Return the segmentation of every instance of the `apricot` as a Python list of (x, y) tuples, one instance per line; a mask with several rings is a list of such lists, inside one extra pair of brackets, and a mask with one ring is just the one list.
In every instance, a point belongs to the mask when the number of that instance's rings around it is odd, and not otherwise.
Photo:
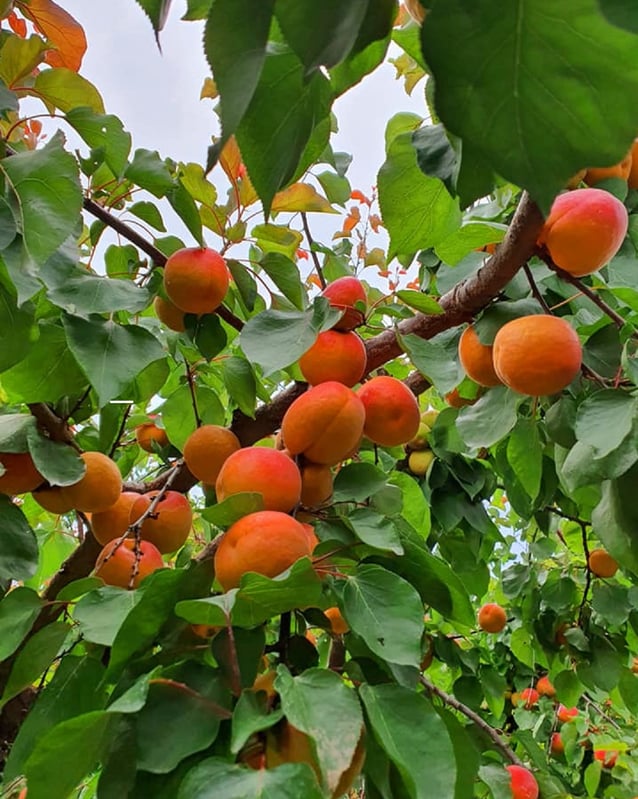
[(161, 448), (166, 447), (169, 442), (166, 431), (158, 426), (153, 421), (136, 426), (135, 431), (136, 439), (140, 447), (147, 452), (151, 453), (155, 451), (153, 447), (153, 441)]
[(604, 768), (610, 769), (613, 768), (617, 761), (618, 755), (618, 750), (594, 750), (593, 756), (595, 760), (597, 760), (601, 762)]
[(550, 681), (546, 675), (539, 678), (537, 682), (536, 688), (538, 692), (541, 696), (546, 696), (552, 698), (556, 696), (556, 691), (553, 685)]
[(333, 475), (330, 467), (326, 465), (307, 463), (301, 468), (301, 478), (302, 482), (301, 493), (301, 503), (305, 506), (310, 508), (319, 506), (327, 502), (330, 498), (333, 492)]
[(557, 718), (559, 722), (564, 723), (568, 723), (574, 720), (578, 716), (579, 712), (576, 707), (568, 708), (561, 704), (557, 708)]
[(417, 434), (421, 420), (419, 407), (415, 396), (406, 385), (396, 378), (385, 376), (377, 376), (368, 381), (358, 389), (357, 395), (365, 407), (364, 434), (372, 441), (377, 444), (390, 447), (407, 443)]
[(131, 509), (141, 494), (133, 492), (122, 492), (115, 503), (107, 510), (91, 515), (91, 528), (94, 536), (98, 542), (104, 546), (111, 540), (121, 537), (129, 529)]
[[(162, 496), (151, 515), (144, 519), (140, 528), (141, 537), (145, 540), (150, 542), (163, 554), (174, 552), (182, 547), (188, 538), (192, 525), (192, 510), (188, 499), (181, 493), (169, 490)], [(129, 524), (134, 524), (147, 510), (159, 492), (152, 491), (147, 493), (138, 495), (130, 510)]]
[(576, 277), (592, 274), (606, 264), (618, 251), (625, 237), (628, 227), (628, 213), (622, 202), (609, 193), (600, 189), (586, 188), (563, 193), (555, 199), (538, 239), (538, 244), (546, 247), (554, 263), (563, 270)]
[(61, 490), (66, 500), (70, 502), (73, 508), (85, 512), (98, 513), (106, 510), (116, 503), (122, 491), (122, 479), (119, 469), (113, 460), (100, 452), (85, 452), (81, 456), (86, 466), (85, 475), (76, 483), (70, 486), (63, 487)]
[(364, 322), (364, 313), (355, 306), (359, 305), (365, 309), (367, 302), (366, 290), (361, 282), (356, 277), (346, 276), (337, 279), (326, 286), (322, 293), (324, 297), (328, 298), (331, 306), (343, 310), (342, 318), (332, 327), (336, 330), (350, 331)]
[(428, 449), (412, 451), (408, 458), (408, 468), (413, 475), (421, 477), (425, 476), (430, 466), (435, 458), (434, 453)]
[(483, 631), (491, 633), (498, 633), (502, 631), (506, 625), (507, 619), (506, 612), (501, 606), (496, 603), (486, 603), (479, 609), (477, 618), (479, 626)]
[(505, 767), (511, 776), (512, 799), (538, 799), (539, 793), (539, 786), (533, 774), (527, 769), (521, 766), (515, 765), (509, 765)]
[(339, 608), (335, 606), (324, 611), (324, 615), (329, 619), (332, 633), (336, 635), (342, 635), (346, 633), (350, 630), (348, 623), (344, 618)]
[(176, 332), (185, 332), (185, 313), (181, 310), (169, 300), (165, 299), (160, 296), (156, 296), (154, 300), (154, 308), (156, 315), (164, 325)]
[(216, 425), (203, 425), (194, 431), (187, 440), (183, 449), (183, 454), (186, 465), (192, 474), (199, 480), (207, 484), (214, 485), (221, 469), (228, 457), (241, 448), (239, 440), (232, 431), (224, 427)]
[(625, 155), (621, 162), (609, 167), (593, 168), (588, 168), (585, 175), (584, 180), (589, 186), (593, 186), (604, 180), (615, 178), (623, 180), (627, 180), (631, 172), (632, 166), (632, 150)]
[(494, 370), (493, 359), (493, 346), (482, 344), (473, 326), (465, 329), (460, 338), (458, 348), (460, 362), (467, 375), (478, 384), (487, 387), (498, 385), (502, 382)]
[(632, 160), (631, 170), (630, 171), (627, 179), (629, 189), (638, 189), (638, 138), (635, 139), (631, 148)]
[(73, 509), (73, 505), (68, 498), (63, 492), (60, 487), (50, 487), (39, 489), (31, 494), (33, 499), (44, 509), (51, 513), (58, 515), (66, 513)]
[(218, 626), (214, 626), (203, 624), (192, 624), (191, 627), (193, 634), (200, 638), (204, 639), (208, 639), (214, 637), (222, 628)]
[(311, 553), (319, 543), (319, 541), (315, 533), (314, 528), (310, 523), (303, 522), (299, 519), (297, 519), (301, 525), (304, 529), (310, 549)]
[(225, 591), (238, 587), (242, 576), (248, 572), (254, 572), (270, 578), (275, 577), (287, 569), (300, 558), (311, 555), (312, 550), (307, 532), (301, 524), (289, 515), (279, 511), (266, 510), (247, 515), (233, 524), (223, 537), (215, 555), (215, 573), (219, 582)]
[(619, 568), (619, 564), (603, 549), (593, 549), (589, 554), (588, 566), (591, 572), (596, 576), (602, 578), (610, 578), (614, 576)]
[(200, 315), (214, 312), (222, 302), (227, 292), (229, 284), (229, 275), (225, 260), (216, 251), (206, 248), (184, 248), (172, 254), (168, 259), (164, 268), (164, 289), (169, 300), (181, 311)]
[(559, 732), (555, 732), (551, 735), (550, 744), (550, 752), (555, 758), (563, 754), (565, 749), (564, 743), (561, 736)]
[(494, 368), (504, 384), (518, 393), (536, 396), (555, 394), (570, 384), (579, 372), (582, 358), (582, 348), (577, 334), (564, 319), (548, 315), (531, 315), (513, 320), (505, 324), (496, 335), (493, 347)]
[(363, 434), (365, 415), (365, 408), (358, 396), (349, 388), (335, 381), (328, 381), (310, 389), (294, 401), (285, 413), (282, 423), (282, 435), (287, 448), (293, 455), (302, 454), (309, 460), (315, 463), (327, 465), (335, 465), (351, 454), (358, 445)]
[(301, 475), (295, 462), (282, 451), (261, 447), (246, 447), (235, 452), (226, 459), (220, 471), (215, 484), (217, 498), (220, 502), (232, 495), (243, 492), (255, 492), (262, 494), (265, 510), (289, 512), (299, 503), (301, 492)]
[(37, 470), (30, 454), (26, 453), (0, 453), (0, 463), (4, 469), (4, 473), (0, 477), (0, 493), (10, 495), (20, 494), (32, 491), (45, 481)]
[(319, 334), (314, 344), (299, 360), (299, 366), (306, 382), (315, 385), (329, 381), (335, 381), (351, 387), (360, 381), (365, 372), (367, 357), (365, 347), (360, 337), (355, 332), (341, 332), (337, 330), (330, 330)]
[[(134, 551), (135, 543), (132, 539), (127, 539), (117, 546), (116, 542), (109, 542), (101, 551), (96, 562), (95, 575), (100, 578), (108, 585), (129, 588), (135, 567), (136, 556)], [(164, 562), (160, 553), (154, 545), (147, 541), (142, 540), (139, 545), (140, 555), (137, 573), (133, 581), (132, 587), (136, 588), (145, 577), (156, 570), (164, 567)]]
[(522, 704), (526, 709), (530, 709), (538, 703), (540, 694), (535, 688), (527, 688), (519, 693), (515, 702), (514, 699), (514, 694), (512, 700), (515, 705)]

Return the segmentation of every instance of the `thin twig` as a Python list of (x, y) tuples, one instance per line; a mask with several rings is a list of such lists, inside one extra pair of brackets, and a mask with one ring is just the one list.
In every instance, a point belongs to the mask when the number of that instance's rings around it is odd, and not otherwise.
[(92, 385), (89, 385), (75, 403), (67, 414), (62, 418), (66, 422), (76, 413), (89, 396), (92, 389)]
[(167, 259), (167, 256), (129, 225), (119, 219), (98, 203), (86, 196), (83, 200), (83, 206), (85, 210), (121, 235), (148, 255), (156, 266), (164, 267)]
[(588, 705), (594, 709), (597, 713), (617, 730), (623, 732), (620, 726), (595, 702), (586, 694), (584, 694), (583, 698)]
[(120, 442), (125, 430), (127, 421), (131, 411), (133, 403), (131, 403), (126, 407), (118, 432), (114, 441), (109, 451), (109, 457), (112, 458), (120, 444)]
[(542, 295), (538, 287), (528, 264), (527, 263), (522, 266), (530, 286), (531, 290), (534, 297), (544, 310), (544, 312), (551, 315), (552, 312)]
[(208, 708), (221, 719), (231, 719), (233, 714), (229, 710), (209, 699), (185, 684), (171, 679), (158, 677), (149, 680), (149, 684), (163, 685), (171, 687), (195, 699)]
[(587, 522), (579, 521), (581, 528), (582, 541), (584, 553), (586, 561), (586, 581), (583, 596), (579, 608), (578, 619), (579, 617), (579, 624), (582, 624), (584, 610), (587, 600), (589, 591), (591, 584), (592, 574), (589, 563), (590, 553), (587, 538)]
[(202, 423), (198, 410), (196, 394), (196, 388), (192, 371), (188, 363), (186, 363), (186, 376), (189, 388), (194, 415), (197, 428), (201, 427)]
[(322, 289), (326, 288), (327, 283), (321, 267), (317, 253), (312, 247), (314, 241), (310, 231), (306, 212), (301, 212), (301, 215), (304, 232), (309, 245), (309, 249)]

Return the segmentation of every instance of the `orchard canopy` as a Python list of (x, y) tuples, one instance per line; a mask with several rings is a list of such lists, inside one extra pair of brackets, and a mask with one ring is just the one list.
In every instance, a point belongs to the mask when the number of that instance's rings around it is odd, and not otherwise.
[[(2, 799), (484, 799), (635, 798), (638, 789), (638, 145), (638, 4), (630, 0), (190, 0), (129, 0), (150, 22), (138, 59), (160, 44), (167, 17), (199, 28), (209, 72), (192, 89), (212, 111), (198, 164), (179, 153), (136, 148), (126, 119), (117, 118), (82, 70), (87, 36), (61, 0), (0, 0), (0, 762)], [(379, 95), (369, 114), (385, 117), (385, 156), (372, 187), (349, 182), (350, 153), (337, 151), (334, 134), (349, 93), (380, 70), (396, 69), (395, 96)]]

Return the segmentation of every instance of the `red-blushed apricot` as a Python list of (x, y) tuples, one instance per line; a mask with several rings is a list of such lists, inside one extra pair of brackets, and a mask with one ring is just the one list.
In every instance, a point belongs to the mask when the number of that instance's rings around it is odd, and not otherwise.
[(561, 704), (557, 708), (557, 718), (559, 722), (564, 723), (568, 723), (572, 721), (579, 715), (579, 711), (576, 707), (568, 708)]
[(538, 703), (540, 694), (535, 688), (527, 688), (519, 693), (516, 701), (514, 701), (514, 694), (511, 701), (516, 705), (521, 705), (527, 709), (530, 709)]
[(182, 311), (200, 315), (214, 312), (222, 302), (227, 292), (229, 284), (229, 276), (226, 263), (222, 256), (214, 250), (206, 248), (184, 248), (172, 254), (168, 259), (164, 268), (164, 289), (170, 301)]
[(367, 304), (367, 296), (364, 286), (357, 278), (346, 276), (337, 279), (326, 286), (321, 295), (329, 299), (330, 305), (344, 311), (343, 315), (332, 329), (349, 331), (362, 324), (364, 320), (364, 313), (355, 306), (359, 303), (364, 309)]
[(507, 619), (505, 611), (501, 606), (496, 603), (486, 603), (479, 609), (477, 618), (479, 626), (483, 631), (491, 633), (497, 633), (502, 631), (506, 625)]
[(246, 447), (235, 452), (226, 459), (220, 471), (215, 484), (217, 498), (220, 502), (232, 495), (244, 492), (255, 492), (262, 494), (265, 510), (289, 512), (299, 503), (301, 492), (301, 475), (295, 462), (282, 451), (261, 447)]
[(554, 757), (558, 757), (564, 754), (565, 747), (561, 736), (559, 732), (555, 732), (551, 734), (550, 745), (550, 752)]
[(320, 333), (314, 345), (299, 359), (299, 366), (306, 382), (315, 385), (329, 381), (337, 381), (349, 387), (353, 386), (360, 381), (364, 374), (367, 360), (366, 349), (360, 337), (355, 332), (342, 332), (335, 329)]
[(606, 750), (598, 749), (593, 752), (594, 759), (601, 762), (604, 768), (610, 769), (613, 768), (617, 761), (618, 755), (619, 754), (617, 750)]
[[(192, 525), (192, 510), (188, 499), (181, 493), (169, 490), (162, 497), (151, 514), (143, 521), (140, 530), (141, 537), (145, 540), (150, 542), (163, 554), (174, 552), (182, 547), (188, 538)], [(134, 524), (147, 510), (159, 492), (152, 491), (147, 493), (138, 495), (130, 510), (129, 523)]]
[(112, 459), (100, 452), (85, 452), (81, 456), (86, 466), (86, 471), (81, 480), (70, 486), (65, 486), (61, 490), (65, 498), (71, 503), (73, 508), (85, 512), (98, 513), (106, 510), (115, 504), (122, 491), (122, 480), (120, 472), (116, 464)]
[(176, 332), (185, 332), (185, 320), (184, 322), (185, 313), (170, 301), (159, 296), (154, 298), (154, 308), (156, 315), (160, 320), (164, 324), (170, 329)]
[(631, 168), (627, 179), (629, 189), (638, 189), (638, 138), (634, 140), (631, 148), (632, 162)]
[(511, 776), (512, 799), (538, 799), (539, 793), (539, 786), (533, 774), (527, 769), (521, 766), (515, 765), (509, 765), (505, 767), (509, 772)]
[(73, 509), (73, 505), (63, 492), (60, 487), (46, 487), (38, 490), (32, 493), (33, 499), (44, 509), (51, 513), (58, 515), (66, 513)]
[(267, 510), (249, 514), (233, 524), (223, 537), (215, 555), (215, 575), (225, 591), (238, 587), (242, 576), (248, 572), (255, 572), (272, 579), (287, 569), (302, 557), (310, 557), (312, 551), (308, 534), (300, 523), (285, 513)]
[(136, 439), (140, 447), (147, 452), (151, 453), (154, 452), (153, 441), (161, 448), (166, 447), (169, 443), (166, 431), (158, 426), (153, 421), (136, 426), (135, 431)]
[(311, 524), (297, 519), (304, 529), (308, 542), (311, 553), (315, 547), (320, 543), (315, 533), (314, 528)]
[(92, 532), (97, 541), (104, 546), (111, 540), (121, 537), (129, 527), (131, 510), (134, 504), (141, 495), (134, 492), (122, 492), (115, 503), (111, 507), (104, 511), (92, 514), (90, 519)]
[(615, 178), (622, 180), (627, 180), (631, 172), (632, 166), (632, 150), (625, 155), (622, 161), (609, 167), (592, 168), (588, 168), (584, 177), (584, 181), (590, 186), (594, 186), (604, 180)]
[(407, 443), (417, 434), (420, 423), (420, 410), (415, 396), (406, 385), (399, 380), (388, 376), (378, 376), (364, 383), (356, 392), (365, 409), (364, 435), (377, 444), (384, 446), (395, 446)]
[(589, 553), (588, 564), (590, 571), (596, 576), (602, 578), (610, 578), (615, 575), (619, 567), (618, 562), (609, 555), (604, 549), (599, 548), (593, 550)]
[[(118, 546), (114, 541), (108, 543), (101, 551), (96, 562), (95, 575), (100, 578), (108, 585), (129, 588), (135, 567), (135, 542), (128, 538)], [(136, 588), (145, 577), (156, 570), (165, 567), (161, 554), (154, 545), (147, 541), (142, 540), (139, 547), (140, 555), (137, 571), (131, 587)]]
[(498, 385), (502, 382), (494, 370), (492, 351), (493, 346), (482, 344), (473, 326), (468, 326), (460, 337), (458, 348), (460, 362), (467, 375), (478, 384), (488, 387)]
[(5, 471), (0, 477), (0, 494), (13, 495), (32, 491), (45, 481), (38, 471), (29, 453), (0, 453), (0, 463)]
[(339, 608), (337, 606), (326, 609), (323, 614), (329, 619), (332, 633), (336, 635), (342, 635), (348, 632), (350, 628), (347, 622), (344, 618)]
[(293, 455), (304, 454), (307, 459), (315, 463), (327, 465), (335, 465), (351, 454), (362, 438), (365, 418), (365, 410), (362, 402), (352, 390), (340, 383), (329, 381), (312, 388), (295, 400), (285, 413), (282, 423), (282, 434), (286, 447)]
[(301, 469), (301, 478), (302, 482), (301, 495), (301, 503), (305, 506), (310, 508), (319, 506), (327, 502), (330, 498), (333, 492), (333, 476), (330, 466), (311, 463), (306, 463)]
[(504, 384), (518, 393), (539, 396), (555, 394), (571, 383), (580, 370), (582, 358), (582, 348), (577, 334), (564, 319), (544, 314), (522, 317), (510, 321), (500, 328), (494, 340), (493, 355), (495, 369)]
[(193, 475), (199, 480), (210, 485), (214, 485), (221, 469), (228, 457), (241, 448), (241, 444), (233, 432), (227, 428), (216, 425), (203, 425), (194, 431), (187, 440), (183, 449), (183, 454), (186, 465)]
[(560, 195), (555, 199), (538, 239), (538, 244), (546, 247), (554, 263), (573, 276), (579, 277), (591, 274), (606, 264), (618, 251), (625, 237), (628, 227), (628, 213), (622, 202), (609, 193), (601, 189), (587, 188), (570, 191)]
[(556, 696), (556, 690), (553, 685), (550, 681), (546, 674), (538, 679), (536, 686), (538, 693), (542, 696), (546, 696), (552, 698)]

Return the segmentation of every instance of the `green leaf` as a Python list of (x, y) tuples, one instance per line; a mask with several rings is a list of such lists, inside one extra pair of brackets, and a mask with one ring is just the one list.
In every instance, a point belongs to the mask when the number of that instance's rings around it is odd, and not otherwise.
[(541, 488), (543, 449), (539, 436), (538, 427), (534, 420), (519, 420), (512, 431), (507, 443), (507, 456), (508, 462), (518, 480), (532, 501), (536, 499)]
[(625, 568), (638, 575), (638, 540), (635, 533), (638, 528), (638, 511), (633, 500), (638, 472), (638, 466), (634, 466), (618, 479), (603, 482), (601, 500), (592, 513), (592, 523), (594, 531), (612, 557)]
[(593, 797), (596, 795), (600, 781), (602, 772), (602, 763), (596, 759), (585, 768), (583, 780), (588, 796)]
[[(423, 604), (414, 587), (397, 575), (377, 565), (364, 564), (356, 567), (353, 573), (346, 581), (343, 594), (343, 613), (353, 631), (362, 638), (370, 649), (386, 661), (402, 665), (415, 666), (421, 661), (420, 640), (423, 629)], [(392, 599), (391, 605), (387, 600), (390, 595)]]
[(601, 458), (618, 448), (625, 438), (631, 433), (634, 420), (638, 415), (638, 403), (635, 397), (612, 389), (608, 389), (596, 392), (588, 397), (579, 405), (575, 425), (576, 438), (594, 449), (594, 458)]
[(58, 109), (65, 113), (80, 107), (87, 107), (96, 114), (104, 114), (104, 106), (102, 98), (96, 87), (89, 81), (73, 70), (61, 67), (39, 71), (34, 82), (33, 93), (48, 106)]
[(331, 204), (337, 204), (344, 206), (350, 198), (351, 190), (350, 182), (344, 177), (338, 175), (332, 172), (324, 171), (316, 176), (325, 193), (328, 200)]
[(66, 314), (63, 321), (70, 349), (97, 393), (100, 407), (104, 406), (109, 400), (117, 398), (130, 388), (140, 371), (152, 363), (165, 357), (161, 344), (147, 329), (133, 325), (122, 325), (96, 317), (86, 320)]
[(618, 26), (626, 29), (634, 33), (638, 33), (638, 16), (636, 6), (629, 0), (599, 0), (599, 4), (604, 15), (609, 21)]
[(158, 33), (163, 29), (167, 19), (172, 0), (135, 0), (144, 11), (150, 20), (158, 42), (159, 43)]
[(93, 769), (97, 762), (105, 753), (115, 727), (117, 716), (103, 711), (94, 711), (64, 721), (57, 725), (39, 740), (23, 768), (28, 781), (30, 795), (35, 799), (67, 799), (87, 773)]
[(507, 230), (504, 225), (473, 221), (464, 225), (441, 242), (435, 249), (437, 255), (446, 264), (453, 266), (460, 262), (466, 255), (485, 245), (502, 241)]
[[(170, 395), (160, 408), (161, 417), (170, 440), (181, 451), (187, 439), (196, 427), (196, 423), (190, 390), (187, 385), (183, 385)], [(197, 406), (200, 418), (204, 424), (224, 424), (226, 414), (224, 408), (215, 392), (205, 386), (197, 385), (195, 391)]]
[(340, 469), (334, 480), (333, 502), (363, 502), (381, 489), (386, 484), (387, 476), (381, 469), (371, 463), (360, 462), (348, 464)]
[(253, 312), (257, 295), (257, 287), (255, 279), (252, 275), (240, 262), (233, 259), (228, 259), (227, 264), (234, 283), (238, 291), (242, 301), (248, 311)]
[(28, 414), (7, 414), (5, 415), (0, 415), (0, 452), (7, 453), (13, 453), (26, 452), (28, 449), (28, 433), (31, 428), (35, 429), (36, 421), (34, 417)]
[(173, 179), (166, 163), (162, 161), (157, 151), (151, 151), (144, 149), (139, 149), (134, 152), (133, 159), (126, 170), (125, 177), (142, 188), (159, 198), (166, 196), (174, 187)]
[(356, 508), (348, 514), (346, 521), (361, 541), (377, 549), (390, 551), (397, 555), (403, 555), (403, 549), (398, 532), (392, 520), (375, 512), (370, 508)]
[(109, 586), (104, 586), (94, 590), (82, 597), (75, 607), (73, 617), (84, 639), (90, 642), (107, 647), (111, 647), (118, 631), (124, 620), (135, 606), (141, 599), (141, 592), (122, 589)]
[(17, 295), (12, 286), (5, 286), (0, 277), (0, 372), (11, 367), (27, 356), (37, 334), (37, 328), (34, 324), (34, 309), (30, 304), (26, 304), (19, 308), (17, 304)]
[(127, 211), (141, 219), (152, 227), (161, 232), (167, 232), (160, 212), (155, 204), (147, 201), (140, 201), (128, 207)]
[(26, 251), (37, 264), (43, 263), (72, 233), (79, 222), (82, 203), (82, 194), (76, 161), (63, 147), (64, 137), (57, 132), (43, 149), (22, 152), (0, 160), (0, 171), (4, 175), (17, 203), (16, 213), (19, 217), (22, 234)]
[(294, 257), (297, 249), (301, 243), (303, 237), (299, 232), (291, 229), (290, 227), (267, 223), (256, 225), (252, 230), (252, 234), (256, 239), (258, 247), (265, 253), (276, 253), (281, 254), (290, 259)]
[(4, 81), (0, 79), (0, 114), (6, 117), (6, 112), (18, 112), (19, 104), (17, 96), (14, 92), (9, 89)]
[[(464, 0), (453, 0), (433, 8), (423, 29), (423, 50), (436, 82), (436, 110), (449, 131), (468, 141), (499, 175), (528, 190), (545, 211), (572, 174), (588, 164), (611, 164), (621, 161), (638, 129), (638, 109), (628, 106), (623, 99), (638, 92), (638, 65), (635, 60), (636, 37), (607, 23), (594, 0), (574, 0), (567, 6), (554, 4), (553, 0), (539, 0), (531, 5), (519, 1), (505, 7), (483, 0), (468, 7)], [(486, 52), (493, 55), (478, 75), (476, 66)], [(450, 40), (463, 44), (458, 48), (449, 48)], [(612, 63), (605, 57), (608, 51), (616, 54)], [(596, 42), (595, 47), (583, 47), (583, 42)]]
[(18, 647), (31, 628), (40, 611), (42, 604), (38, 594), (30, 588), (18, 587), (7, 594), (0, 602), (0, 661), (7, 659)]
[(267, 704), (253, 690), (249, 689), (242, 692), (233, 713), (232, 726), (231, 752), (236, 755), (253, 734), (270, 728), (282, 719), (284, 715), (282, 708), (271, 711)]
[(430, 340), (426, 340), (414, 334), (402, 336), (400, 340), (402, 347), (416, 368), (429, 379), (440, 393), (444, 394), (450, 391), (460, 383), (465, 375), (458, 359), (457, 346), (457, 331), (447, 331)]
[(231, 525), (236, 521), (244, 516), (264, 509), (264, 502), (262, 493), (241, 492), (230, 496), (219, 503), (203, 510), (201, 514), (205, 520), (218, 527), (227, 527)]
[(242, 413), (254, 419), (257, 393), (257, 384), (253, 370), (249, 362), (239, 356), (231, 356), (223, 360), (222, 368), (224, 383), (230, 397), (237, 405)]
[(22, 78), (31, 73), (44, 59), (44, 54), (49, 48), (48, 44), (39, 36), (34, 34), (27, 38), (22, 38), (7, 32), (2, 31), (2, 59), (0, 65), (0, 78), (7, 86), (11, 87)]
[(386, 160), (378, 174), (379, 201), (383, 219), (391, 239), (388, 260), (398, 254), (408, 254), (435, 246), (452, 233), (460, 225), (460, 213), (457, 201), (453, 199), (439, 179), (425, 176), (418, 165), (411, 133), (398, 134), (390, 144)]
[(295, 263), (284, 255), (279, 253), (268, 253), (260, 262), (261, 267), (272, 280), (286, 298), (290, 300), (297, 309), (302, 310), (306, 307), (306, 295), (300, 277), (299, 270)]
[(457, 772), (454, 748), (445, 723), (423, 696), (397, 685), (375, 685), (362, 684), (360, 694), (374, 734), (380, 745), (399, 771), (413, 799), (428, 799), (435, 796), (439, 799), (454, 799)]
[(177, 180), (172, 189), (168, 194), (168, 199), (171, 206), (176, 213), (182, 220), (191, 234), (200, 246), (204, 246), (201, 218), (196, 204), (193, 198), (185, 187), (181, 180)]
[(219, 317), (215, 314), (206, 314), (198, 316), (187, 314), (185, 320), (186, 331), (189, 337), (195, 344), (206, 360), (210, 360), (220, 353), (226, 347), (228, 340), (226, 332), (222, 325)]
[(510, 432), (516, 423), (517, 419), (517, 409), (523, 398), (505, 387), (496, 387), (489, 390), (473, 405), (462, 409), (457, 418), (457, 429), (462, 438), (468, 446), (473, 448), (488, 447), (500, 440)]
[(190, 771), (180, 785), (177, 799), (219, 799), (220, 795), (225, 799), (247, 799), (247, 797), (263, 799), (323, 799), (324, 794), (318, 786), (314, 772), (307, 763), (289, 763), (270, 769), (255, 770), (212, 758), (201, 762)]
[(38, 563), (38, 548), (35, 535), (21, 509), (11, 501), (9, 497), (0, 494), (0, 528), (2, 532), (0, 539), (0, 578), (6, 580), (26, 580), (35, 573)]
[(116, 177), (120, 176), (125, 170), (131, 146), (131, 135), (125, 131), (122, 123), (117, 116), (94, 113), (90, 108), (82, 107), (75, 107), (68, 111), (66, 115), (67, 120), (87, 144), (94, 150), (99, 150), (103, 154), (104, 160)]
[(559, 701), (567, 707), (575, 707), (583, 694), (585, 689), (583, 685), (572, 670), (565, 669), (557, 674), (552, 681), (556, 690)]
[(35, 428), (30, 428), (27, 435), (30, 453), (37, 469), (50, 484), (56, 486), (67, 486), (78, 482), (84, 475), (86, 471), (86, 466), (75, 450), (69, 445), (54, 441), (41, 435)]
[(46, 669), (50, 667), (54, 658), (68, 635), (70, 628), (65, 622), (54, 622), (45, 626), (28, 639), (15, 660), (0, 701), (0, 705), (3, 705), (36, 680)]
[(403, 302), (410, 307), (422, 313), (432, 315), (438, 315), (444, 313), (443, 309), (435, 299), (420, 291), (410, 290), (397, 290), (396, 296)]
[(418, 534), (426, 538), (431, 528), (430, 508), (419, 485), (414, 479), (404, 472), (393, 472), (388, 482), (400, 488), (402, 495), (402, 506), (401, 515)]

